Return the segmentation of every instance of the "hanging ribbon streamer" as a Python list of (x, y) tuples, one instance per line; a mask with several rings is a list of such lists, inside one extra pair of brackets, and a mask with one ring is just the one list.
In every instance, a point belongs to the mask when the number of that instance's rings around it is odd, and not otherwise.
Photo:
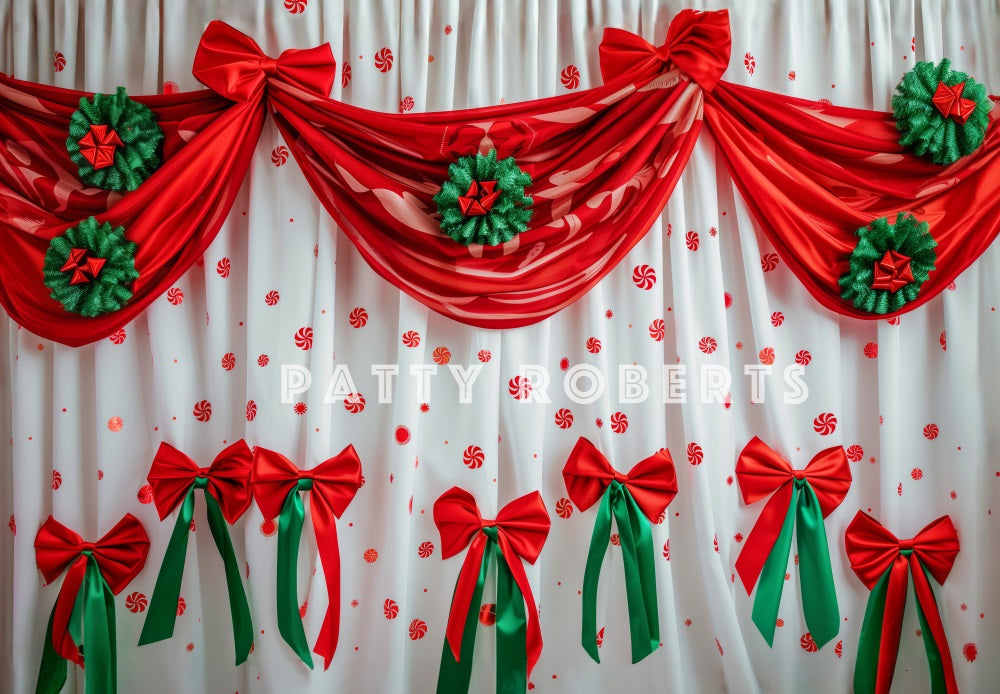
[(326, 584), (329, 603), (313, 652), (324, 658), (324, 670), (328, 668), (336, 650), (339, 633), (340, 609), (340, 558), (335, 519), (342, 515), (362, 484), (361, 463), (352, 445), (348, 445), (342, 452), (310, 470), (299, 470), (290, 460), (275, 452), (259, 447), (254, 448), (252, 485), (253, 496), (266, 519), (278, 518), (277, 606), (279, 631), (285, 641), (306, 665), (312, 669), (313, 663), (299, 612), (297, 593), (297, 559), (305, 512), (299, 492), (310, 492), (310, 512)]
[(749, 595), (760, 578), (751, 617), (768, 644), (772, 645), (794, 528), (796, 537), (802, 602), (806, 625), (819, 648), (838, 634), (840, 626), (839, 610), (832, 572), (824, 520), (842, 501), (850, 487), (852, 478), (845, 452), (841, 446), (828, 448), (817, 454), (803, 470), (794, 470), (784, 459), (756, 436), (744, 448), (737, 463), (736, 474), (745, 505), (751, 504), (773, 493), (765, 505), (736, 562), (736, 568)]
[(126, 514), (116, 526), (95, 543), (86, 542), (75, 532), (49, 516), (38, 532), (34, 545), (37, 564), (46, 582), (51, 583), (68, 567), (48, 624), (35, 694), (58, 694), (67, 680), (67, 660), (84, 667), (83, 647), (86, 646), (85, 691), (89, 694), (114, 694), (117, 689), (114, 595), (119, 594), (143, 568), (149, 546), (148, 537), (141, 523), (132, 514)]
[(930, 575), (942, 586), (950, 572), (960, 547), (956, 529), (949, 516), (942, 516), (926, 526), (912, 540), (899, 540), (870, 515), (859, 511), (846, 530), (845, 539), (847, 554), (856, 575), (871, 591), (861, 629), (854, 680), (854, 691), (858, 694), (888, 694), (892, 683), (900, 640), (908, 584), (907, 573), (912, 577), (916, 598), (917, 612), (931, 676), (932, 694), (957, 694), (958, 690), (951, 656), (939, 610), (929, 580)]
[(496, 690), (498, 694), (524, 693), (531, 671), (541, 654), (542, 640), (537, 611), (528, 579), (521, 561), (535, 562), (543, 546), (550, 527), (549, 516), (539, 492), (533, 492), (512, 501), (501, 510), (494, 521), (483, 520), (472, 494), (454, 486), (438, 498), (433, 508), (434, 520), (441, 534), (442, 558), (446, 559), (470, 547), (456, 582), (441, 659), (437, 689), (438, 694), (452, 694), (469, 691), (478, 611), (472, 607), (480, 604), (486, 579), (494, 556), (498, 567), (496, 610), (497, 645)]
[(204, 491), (209, 527), (224, 564), (234, 636), (236, 665), (245, 662), (253, 644), (253, 631), (251, 615), (238, 564), (227, 525), (233, 525), (249, 507), (251, 500), (250, 479), (252, 455), (245, 441), (240, 440), (223, 450), (208, 468), (199, 468), (193, 460), (167, 443), (160, 444), (147, 478), (152, 488), (153, 498), (161, 521), (180, 505), (180, 509), (150, 601), (139, 644), (143, 645), (169, 639), (173, 635), (197, 488)]
[(631, 639), (632, 662), (637, 663), (658, 648), (660, 643), (651, 522), (656, 522), (677, 492), (676, 474), (669, 451), (663, 449), (636, 464), (628, 474), (620, 474), (587, 438), (580, 437), (562, 471), (570, 500), (583, 511), (600, 501), (586, 563), (582, 593), (582, 646), (595, 662), (600, 662), (597, 641), (597, 591), (602, 564), (608, 546), (613, 515), (620, 540), (623, 557)]

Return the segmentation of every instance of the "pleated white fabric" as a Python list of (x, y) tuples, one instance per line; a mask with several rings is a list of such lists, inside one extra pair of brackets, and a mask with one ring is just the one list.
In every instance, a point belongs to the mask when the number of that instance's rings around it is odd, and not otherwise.
[[(0, 435), (12, 445), (0, 447), (0, 515), (11, 527), (0, 535), (0, 690), (21, 693), (34, 689), (47, 617), (59, 585), (44, 586), (32, 554), (34, 534), (48, 513), (93, 540), (129, 511), (143, 520), (153, 542), (147, 567), (117, 600), (120, 692), (433, 692), (450, 601), (462, 557), (442, 561), (431, 507), (453, 484), (471, 490), (488, 518), (514, 497), (539, 488), (552, 515), (552, 530), (540, 559), (528, 572), (540, 608), (545, 647), (530, 682), (536, 691), (849, 692), (867, 592), (847, 564), (842, 533), (858, 508), (870, 512), (902, 538), (944, 513), (953, 516), (963, 545), (952, 574), (936, 591), (962, 691), (991, 692), (1000, 678), (1000, 595), (994, 586), (1000, 546), (991, 508), (1000, 500), (1000, 371), (994, 354), (1000, 342), (1000, 249), (995, 245), (939, 298), (894, 322), (845, 320), (819, 307), (760, 236), (707, 136), (703, 136), (661, 219), (618, 268), (578, 303), (543, 323), (507, 332), (474, 329), (435, 315), (376, 276), (320, 207), (271, 124), (267, 124), (241, 195), (209, 252), (170, 291), (113, 338), (77, 350), (50, 343), (0, 318)], [(189, 71), (200, 34), (210, 19), (223, 19), (256, 39), (267, 53), (330, 42), (343, 75), (332, 96), (374, 110), (444, 110), (551, 96), (599, 84), (598, 47), (603, 27), (623, 27), (659, 44), (681, 3), (655, 0), (279, 1), (0, 0), (0, 69), (23, 79), (100, 92), (124, 85), (134, 94), (199, 88)], [(223, 571), (199, 500), (182, 590), (185, 607), (172, 640), (138, 648), (142, 599), (150, 596), (175, 517), (160, 522), (142, 487), (156, 446), (165, 440), (206, 465), (226, 444), (242, 437), (312, 467), (353, 442), (364, 464), (365, 484), (339, 523), (343, 574), (340, 646), (329, 672), (307, 670), (278, 636), (275, 611), (276, 536), (254, 506), (232, 531), (238, 557), (246, 563), (256, 642), (249, 663), (235, 668)], [(1000, 14), (992, 1), (753, 2), (691, 4), (714, 9), (730, 4), (733, 46), (727, 80), (844, 105), (888, 110), (895, 82), (916, 60), (946, 58), (1000, 92)], [(791, 560), (773, 649), (768, 647), (750, 620), (752, 602), (734, 573), (734, 562), (763, 505), (743, 506), (733, 474), (739, 450), (756, 434), (800, 468), (828, 445), (849, 446), (854, 486), (826, 523), (843, 623), (837, 639), (815, 652), (802, 617), (797, 573)], [(632, 666), (620, 549), (610, 545), (600, 584), (598, 625), (604, 627), (600, 666), (580, 648), (580, 583), (596, 510), (557, 514), (565, 458), (581, 434), (594, 441), (620, 471), (665, 446), (675, 459), (680, 490), (663, 523), (654, 526), (662, 649)], [(306, 632), (314, 640), (327, 604), (321, 568), (307, 521), (298, 571)], [(911, 596), (903, 629), (894, 691), (927, 692), (929, 679)], [(562, 387), (566, 369), (591, 364), (605, 376), (607, 389), (592, 405), (573, 402)], [(548, 404), (515, 400), (509, 381), (533, 363), (549, 370)], [(493, 691), (493, 628), (479, 626), (472, 690)], [(644, 366), (652, 393), (644, 403), (619, 403), (619, 364)], [(724, 402), (699, 402), (702, 365), (728, 366), (733, 376)], [(663, 405), (659, 390), (664, 364), (688, 368), (687, 403)], [(285, 404), (281, 401), (281, 365), (307, 366), (314, 386)], [(323, 403), (329, 380), (345, 366), (365, 404)], [(784, 369), (802, 363), (809, 397), (801, 404), (784, 403)], [(450, 365), (483, 365), (468, 403), (460, 403)], [(762, 403), (753, 404), (745, 366), (772, 361)], [(380, 403), (376, 364), (399, 364), (389, 403)], [(437, 365), (426, 393), (409, 369)], [(373, 56), (385, 47), (393, 54), (391, 70), (377, 70)], [(69, 691), (82, 691), (82, 675), (71, 667)], [(313, 330), (310, 349), (295, 337), (302, 328)]]

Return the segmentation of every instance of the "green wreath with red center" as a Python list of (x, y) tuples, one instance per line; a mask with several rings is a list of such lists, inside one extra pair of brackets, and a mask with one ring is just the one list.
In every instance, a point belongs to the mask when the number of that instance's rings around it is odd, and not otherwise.
[(916, 298), (922, 285), (935, 268), (937, 243), (928, 231), (928, 223), (917, 220), (911, 213), (899, 212), (893, 225), (884, 217), (875, 220), (867, 226), (859, 228), (856, 233), (859, 239), (849, 259), (850, 270), (838, 280), (842, 290), (841, 297), (852, 302), (858, 309), (878, 314), (894, 312)]

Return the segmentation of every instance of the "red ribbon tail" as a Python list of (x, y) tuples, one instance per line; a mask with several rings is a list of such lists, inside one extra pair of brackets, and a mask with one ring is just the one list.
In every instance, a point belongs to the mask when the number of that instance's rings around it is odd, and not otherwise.
[(892, 566), (887, 588), (886, 601), (881, 633), (878, 666), (875, 690), (877, 694), (889, 694), (895, 669), (900, 639), (907, 592), (908, 574), (907, 560), (903, 555), (897, 555)]
[(69, 632), (69, 624), (77, 598), (85, 576), (88, 560), (87, 556), (81, 555), (73, 563), (67, 572), (57, 598), (53, 620), (52, 633), (52, 640), (54, 649), (59, 656), (80, 666), (84, 667), (84, 658)]
[(791, 500), (792, 484), (787, 481), (775, 492), (765, 505), (753, 528), (747, 538), (735, 564), (736, 571), (740, 576), (748, 595), (752, 593), (754, 587), (780, 533)]
[(446, 630), (446, 637), (456, 661), (460, 660), (461, 646), (465, 623), (471, 604), (472, 597), (475, 590), (486, 544), (486, 537), (481, 532), (476, 535), (471, 544), (459, 574), (454, 593)]
[(332, 512), (317, 495), (312, 495), (310, 507), (316, 539), (324, 574), (328, 597), (328, 606), (313, 651), (324, 659), (324, 669), (328, 669), (336, 651), (339, 639), (340, 605), (340, 564), (339, 545), (335, 517)]
[(909, 563), (917, 600), (923, 613), (940, 655), (945, 678), (947, 694), (957, 694), (958, 690), (953, 663), (945, 632), (936, 601), (922, 566), (915, 555), (911, 554), (909, 558)]
[(527, 666), (526, 674), (530, 678), (531, 673), (540, 656), (542, 649), (542, 636), (538, 617), (538, 613), (529, 581), (520, 558), (512, 549), (507, 541), (501, 536), (499, 543), (501, 551), (516, 584), (522, 593), (525, 603), (527, 622), (526, 644)]

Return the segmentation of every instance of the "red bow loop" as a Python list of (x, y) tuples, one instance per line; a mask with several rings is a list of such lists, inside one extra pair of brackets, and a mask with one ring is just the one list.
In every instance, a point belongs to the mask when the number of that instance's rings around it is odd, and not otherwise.
[(342, 515), (353, 499), (362, 484), (362, 468), (360, 460), (353, 446), (349, 444), (335, 456), (321, 463), (307, 473), (313, 479), (312, 496), (314, 505), (321, 500), (338, 519)]
[(655, 522), (677, 493), (676, 472), (669, 451), (663, 449), (636, 464), (626, 476), (617, 472), (603, 454), (586, 437), (579, 437), (562, 471), (569, 497), (578, 508), (585, 510), (600, 500), (612, 480), (617, 480), (627, 488), (639, 507), (650, 521)]
[(740, 453), (736, 468), (736, 475), (744, 503), (749, 505), (777, 491), (784, 485), (789, 484), (796, 478), (805, 478), (816, 493), (824, 517), (828, 516), (843, 500), (850, 486), (852, 479), (848, 462), (842, 446), (831, 447), (818, 453), (801, 472), (794, 470), (787, 461), (755, 435)]
[(268, 77), (273, 77), (293, 86), (327, 97), (336, 79), (336, 63), (328, 43), (310, 49), (290, 49), (282, 52), (276, 60), (265, 55), (255, 41), (224, 22), (216, 20), (209, 24), (202, 36), (195, 57), (192, 73), (201, 82), (224, 97), (239, 102), (247, 102), (259, 97)]
[(499, 512), (495, 521), (499, 537), (507, 542), (516, 555), (531, 564), (535, 563), (545, 543), (551, 524), (549, 515), (539, 492), (533, 491), (510, 502)]
[(913, 553), (939, 584), (943, 584), (951, 570), (960, 547), (957, 532), (950, 516), (942, 516), (926, 526), (910, 541), (901, 541), (870, 515), (859, 511), (848, 527), (845, 536), (846, 549), (852, 568), (863, 583), (870, 589), (874, 587), (885, 572), (894, 562), (905, 542), (912, 549)]
[(669, 60), (705, 90), (712, 90), (728, 67), (731, 45), (728, 10), (702, 12), (688, 9), (678, 13), (669, 25), (665, 42), (659, 47), (655, 47), (636, 35), (620, 29), (606, 28), (599, 50), (601, 73), (605, 83), (637, 66), (653, 60), (665, 65)]
[(221, 451), (208, 469), (202, 469), (187, 455), (165, 442), (161, 443), (156, 453), (147, 478), (152, 489), (154, 503), (161, 521), (171, 513), (183, 500), (196, 477), (205, 477), (208, 481), (207, 491), (216, 499), (225, 518), (229, 524), (234, 524), (249, 507), (251, 500), (250, 479), (252, 454), (245, 441), (241, 439)]
[(966, 82), (962, 81), (954, 85), (948, 85), (943, 82), (939, 82), (931, 101), (944, 118), (951, 118), (960, 125), (965, 123), (975, 110), (977, 104), (974, 100), (962, 98)]
[(352, 445), (348, 445), (341, 452), (310, 470), (302, 471), (290, 460), (277, 452), (258, 446), (253, 450), (253, 463), (252, 482), (253, 496), (266, 519), (273, 519), (279, 516), (287, 496), (300, 479), (313, 479), (311, 494), (313, 513), (320, 512), (325, 516), (341, 516), (354, 497), (362, 482), (362, 476), (360, 459)]

